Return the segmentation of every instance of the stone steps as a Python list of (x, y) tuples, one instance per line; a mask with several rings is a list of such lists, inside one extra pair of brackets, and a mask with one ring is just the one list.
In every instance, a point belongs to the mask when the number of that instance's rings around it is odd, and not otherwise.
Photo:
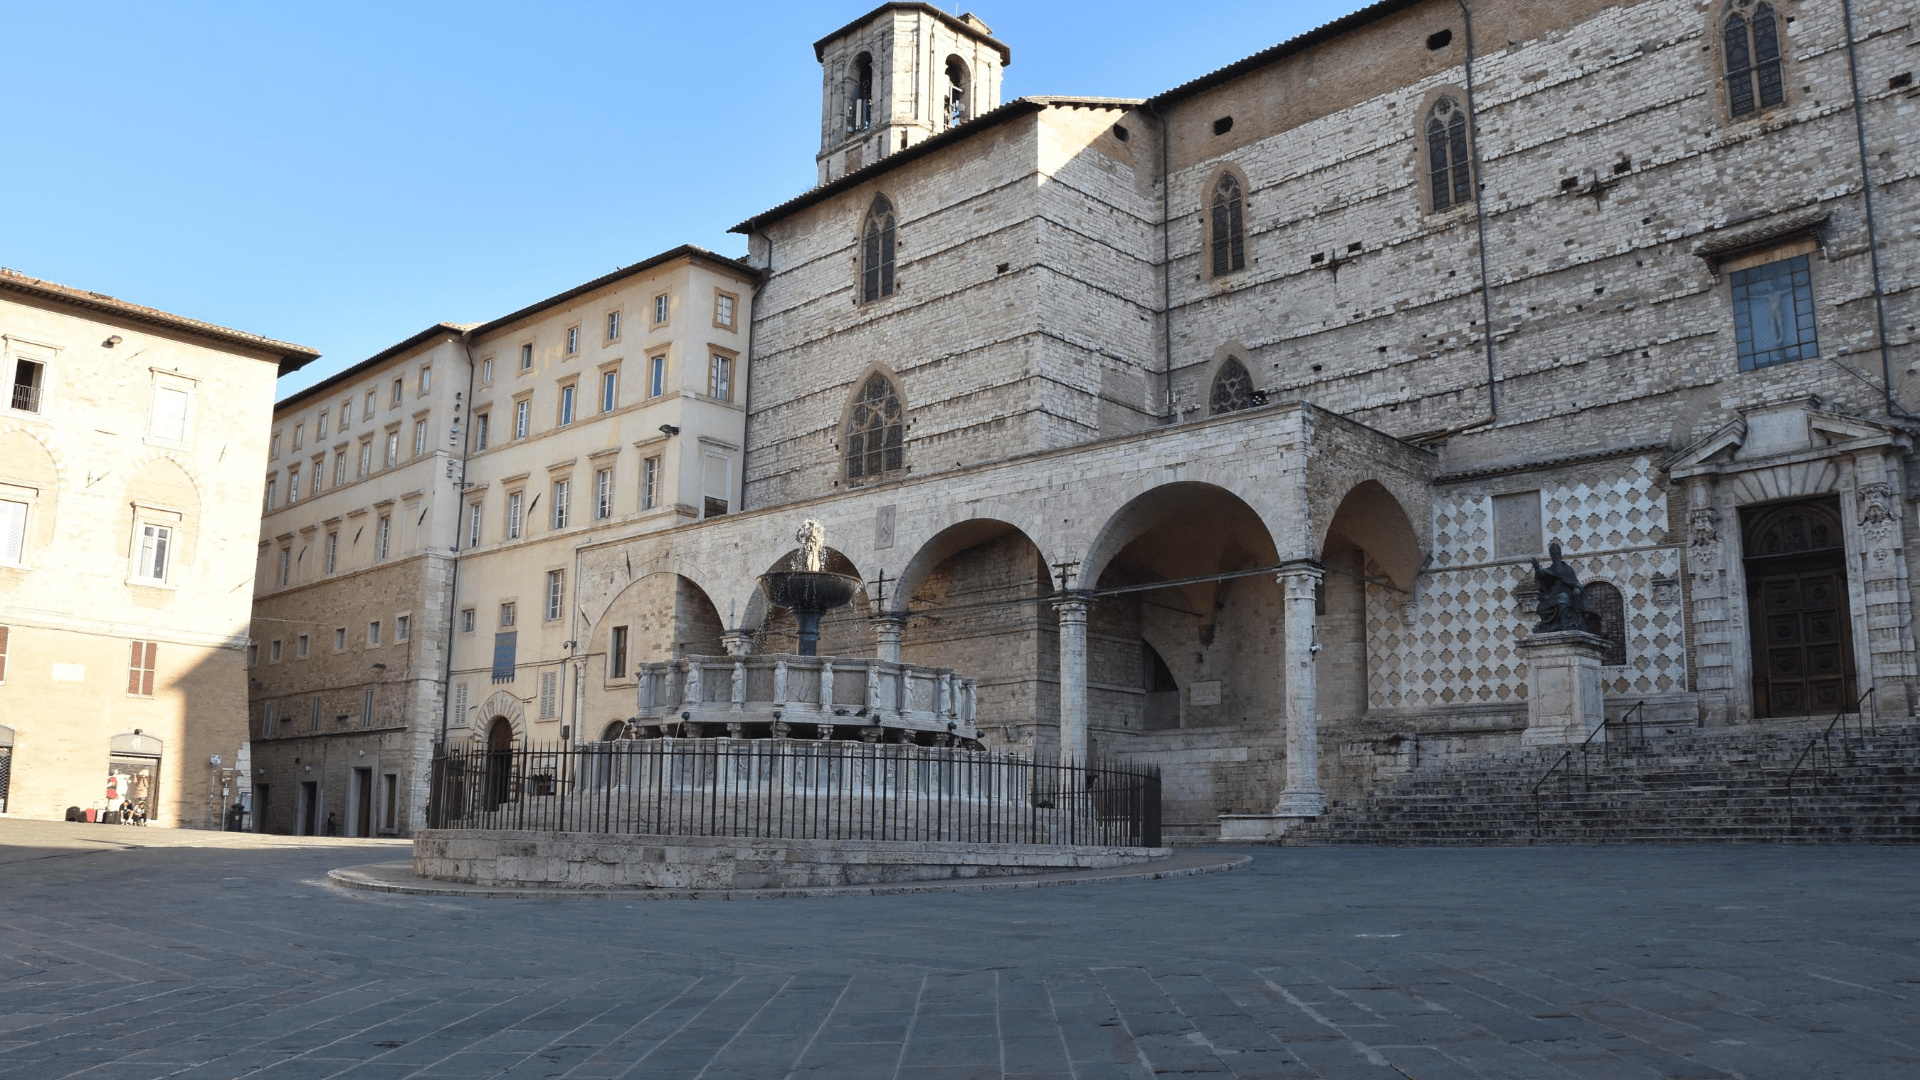
[[(1849, 735), (1822, 742), (1817, 760), (1801, 758), (1814, 732), (1752, 734), (1650, 733), (1646, 745), (1589, 755), (1583, 773), (1578, 752), (1535, 793), (1534, 787), (1562, 755), (1566, 748), (1510, 749), (1468, 762), (1417, 769), (1385, 782), (1360, 802), (1334, 803), (1326, 815), (1290, 830), (1284, 844), (1725, 843), (1733, 842), (1920, 843), (1920, 725), (1903, 721), (1874, 735)], [(1797, 763), (1801, 769), (1789, 792), (1788, 778)]]

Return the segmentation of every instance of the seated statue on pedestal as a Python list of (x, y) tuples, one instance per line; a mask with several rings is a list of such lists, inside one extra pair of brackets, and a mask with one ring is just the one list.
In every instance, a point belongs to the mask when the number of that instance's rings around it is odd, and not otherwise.
[(1543, 568), (1536, 558), (1532, 563), (1538, 594), (1536, 612), (1540, 620), (1534, 632), (1582, 631), (1595, 634), (1598, 617), (1587, 610), (1585, 590), (1572, 567), (1563, 560), (1561, 544), (1556, 539), (1549, 546), (1550, 563)]

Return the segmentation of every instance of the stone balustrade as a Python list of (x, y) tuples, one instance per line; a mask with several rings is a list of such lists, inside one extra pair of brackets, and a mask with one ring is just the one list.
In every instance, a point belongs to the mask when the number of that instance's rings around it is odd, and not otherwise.
[(977, 681), (946, 669), (864, 657), (810, 656), (774, 653), (734, 657), (698, 656), (638, 665), (637, 737), (671, 734), (734, 738), (795, 737), (948, 745), (977, 745), (976, 709)]

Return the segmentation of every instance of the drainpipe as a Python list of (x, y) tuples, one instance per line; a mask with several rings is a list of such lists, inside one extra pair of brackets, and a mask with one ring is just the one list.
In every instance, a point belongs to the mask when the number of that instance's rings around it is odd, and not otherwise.
[(1165, 423), (1176, 423), (1177, 415), (1174, 408), (1171, 352), (1170, 263), (1170, 171), (1170, 134), (1166, 119), (1157, 105), (1150, 101), (1146, 105), (1155, 116), (1161, 133), (1162, 241), (1162, 304)]
[(474, 385), (475, 367), (471, 351), (471, 331), (462, 333), (461, 340), (468, 362), (469, 376), (464, 404), (465, 427), (460, 448), (460, 467), (454, 493), (454, 533), (447, 605), (448, 626), (447, 643), (443, 659), (443, 713), (437, 744), (444, 749), (450, 724), (450, 713), (453, 702), (451, 683), (453, 675), (451, 654), (459, 633), (454, 626), (457, 618), (457, 587), (462, 548), (461, 540), (468, 457), (472, 445), (473, 411), (472, 398)]
[(1480, 289), (1483, 311), (1483, 338), (1486, 359), (1489, 414), (1485, 420), (1454, 429), (1453, 433), (1493, 422), (1498, 416), (1497, 372), (1491, 308), (1489, 261), (1483, 191), (1483, 175), (1478, 149), (1478, 132), (1480, 117), (1475, 99), (1473, 68), (1475, 49), (1471, 12), (1465, 0), (1455, 0), (1463, 13), (1465, 46), (1465, 88), (1468, 112), (1472, 125), (1469, 147), (1470, 164), (1473, 172), (1473, 186), (1480, 269)]
[(1841, 0), (1848, 61), (1851, 98), (1855, 121), (1860, 175), (1875, 303), (1879, 351), (1882, 362), (1885, 405), (1890, 417), (1909, 420), (1920, 420), (1920, 416), (1905, 411), (1897, 404), (1892, 383), (1892, 364), (1888, 339), (1885, 303), (1875, 224), (1862, 98), (1858, 80), (1858, 63), (1851, 0)]

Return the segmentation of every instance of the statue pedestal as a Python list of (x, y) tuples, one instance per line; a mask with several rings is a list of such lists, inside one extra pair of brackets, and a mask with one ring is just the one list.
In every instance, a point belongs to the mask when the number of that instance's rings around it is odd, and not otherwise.
[(1600, 668), (1607, 644), (1604, 638), (1581, 631), (1534, 632), (1516, 645), (1529, 667), (1528, 725), (1522, 737), (1523, 746), (1578, 744), (1604, 723), (1603, 700), (1600, 683)]

